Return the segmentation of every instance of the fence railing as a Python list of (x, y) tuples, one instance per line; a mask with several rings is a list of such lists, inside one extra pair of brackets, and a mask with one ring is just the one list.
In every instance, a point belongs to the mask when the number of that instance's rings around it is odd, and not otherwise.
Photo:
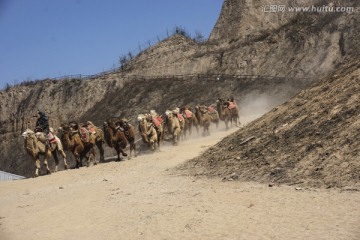
[(243, 75), (233, 74), (235, 75), (227, 74), (185, 74), (163, 75), (125, 75), (117, 70), (112, 70), (110, 71), (102, 72), (97, 74), (91, 75), (86, 75), (80, 74), (74, 75), (70, 75), (54, 78), (49, 78), (41, 80), (30, 81), (26, 81), (19, 84), (20, 85), (30, 85), (35, 84), (38, 82), (50, 80), (56, 81), (63, 80), (82, 80), (101, 79), (105, 79), (112, 74), (115, 79), (121, 79), (125, 81), (131, 81), (144, 80), (142, 81), (151, 80), (166, 80), (166, 79), (174, 81), (178, 80), (217, 81), (223, 81), (232, 80), (236, 81), (243, 80), (264, 80), (268, 79), (281, 81), (290, 80), (298, 80), (304, 82), (310, 82), (314, 80), (311, 78), (288, 77), (278, 76), (256, 75)]

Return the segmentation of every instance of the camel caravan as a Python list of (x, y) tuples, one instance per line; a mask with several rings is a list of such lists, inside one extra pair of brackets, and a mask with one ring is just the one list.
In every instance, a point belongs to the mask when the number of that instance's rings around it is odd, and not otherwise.
[[(137, 114), (136, 124), (132, 124), (131, 121), (124, 118), (115, 117), (109, 118), (104, 122), (102, 128), (97, 127), (91, 121), (87, 121), (85, 124), (72, 121), (66, 124), (61, 124), (56, 135), (53, 128), (49, 127), (48, 118), (43, 112), (38, 111), (35, 130), (27, 129), (22, 135), (26, 152), (28, 153), (35, 163), (35, 170), (34, 177), (39, 176), (40, 165), (40, 157), (43, 157), (43, 164), (46, 170), (46, 174), (50, 174), (58, 171), (59, 157), (60, 155), (64, 163), (64, 168), (68, 170), (67, 157), (66, 152), (70, 153), (74, 158), (76, 163), (74, 168), (79, 168), (83, 166), (83, 159), (86, 159), (86, 166), (95, 165), (98, 163), (105, 163), (104, 150), (104, 144), (115, 150), (117, 155), (115, 161), (121, 161), (123, 156), (130, 159), (137, 156), (137, 145), (142, 149), (148, 150), (152, 152), (159, 151), (162, 144), (166, 141), (171, 141), (174, 146), (187, 139), (196, 132), (196, 135), (209, 136), (211, 123), (217, 129), (221, 120), (224, 122), (227, 130), (233, 125), (240, 126), (239, 113), (236, 103), (233, 99), (226, 100), (219, 98), (216, 103), (208, 106), (203, 104), (192, 108), (185, 106), (166, 110), (163, 115), (159, 114), (153, 109), (146, 113)], [(54, 158), (55, 168), (52, 172), (49, 168), (48, 161), (50, 158)], [(96, 159), (96, 147), (100, 155), (98, 162)], [(129, 147), (129, 156), (125, 151)]]

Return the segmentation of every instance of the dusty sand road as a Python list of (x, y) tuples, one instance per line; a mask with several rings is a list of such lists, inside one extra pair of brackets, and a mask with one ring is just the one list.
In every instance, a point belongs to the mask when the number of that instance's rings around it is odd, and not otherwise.
[(0, 240), (84, 239), (89, 240), (108, 239), (255, 239), (360, 239), (360, 193), (335, 190), (321, 190), (307, 189), (298, 191), (289, 186), (273, 187), (254, 183), (232, 182), (217, 179), (195, 178), (173, 170), (174, 167), (196, 156), (232, 131), (218, 131), (207, 137), (192, 138), (176, 147), (164, 146), (161, 151), (153, 154), (144, 154), (132, 159), (121, 162), (111, 162), (92, 167), (58, 172), (49, 176), (10, 182), (0, 182)]

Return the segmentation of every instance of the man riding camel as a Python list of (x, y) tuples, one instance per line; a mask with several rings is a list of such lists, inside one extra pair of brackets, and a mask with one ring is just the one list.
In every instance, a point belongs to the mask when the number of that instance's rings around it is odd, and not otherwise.
[[(50, 130), (49, 123), (49, 119), (44, 112), (38, 110), (37, 113), (37, 119), (35, 128), (35, 132), (44, 132), (46, 138), (45, 143), (46, 145), (50, 145), (50, 143), (54, 143), (58, 144), (56, 141), (54, 130), (51, 128)], [(50, 131), (51, 130), (53, 131)]]
[(45, 132), (43, 133), (48, 134), (50, 132), (49, 127), (49, 120), (45, 113), (40, 111), (38, 111), (37, 114), (37, 119), (35, 128), (35, 132), (40, 131)]

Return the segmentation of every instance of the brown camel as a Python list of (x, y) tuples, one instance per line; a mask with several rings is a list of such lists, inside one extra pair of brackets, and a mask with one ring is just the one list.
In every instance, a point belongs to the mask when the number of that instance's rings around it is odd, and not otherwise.
[(234, 121), (236, 126), (237, 126), (241, 125), (239, 117), (239, 111), (236, 103), (233, 98), (229, 101), (225, 101), (224, 103), (230, 111), (231, 115), (231, 125)]
[(129, 158), (133, 157), (132, 156), (132, 153), (133, 151), (136, 158), (136, 143), (135, 145), (136, 138), (136, 134), (135, 127), (131, 124), (130, 124), (128, 120), (123, 118), (122, 119), (114, 118), (114, 123), (118, 131), (122, 131), (124, 133), (127, 140), (130, 145), (130, 154)]
[[(51, 151), (48, 145), (45, 144), (38, 140), (38, 139), (33, 131), (29, 129), (25, 129), (27, 130), (21, 135), (24, 139), (24, 143), (25, 149), (27, 152), (33, 159), (35, 163), (36, 170), (35, 171), (34, 177), (35, 177), (39, 176), (40, 162), (40, 155), (44, 156), (44, 165), (48, 174), (52, 174), (48, 166), (48, 162), (47, 162), (51, 155)], [(43, 132), (38, 134), (43, 134), (44, 136)]]
[(160, 147), (159, 141), (158, 139), (158, 135), (156, 131), (155, 127), (153, 123), (147, 121), (146, 116), (143, 114), (139, 114), (137, 119), (138, 121), (138, 129), (142, 139), (144, 143), (148, 145), (152, 150), (155, 150), (155, 143), (158, 143), (158, 147)]
[(149, 117), (150, 117), (149, 121), (152, 122), (154, 127), (155, 127), (158, 137), (158, 147), (160, 150), (160, 145), (164, 140), (164, 126), (165, 122), (163, 121), (163, 117), (160, 115), (154, 110), (150, 110), (150, 112)]
[(79, 133), (80, 129), (78, 124), (75, 122), (70, 122), (69, 126), (64, 124), (58, 128), (58, 133), (59, 131), (61, 141), (65, 149), (72, 152), (76, 160), (76, 168), (83, 167), (82, 160), (89, 152), (89, 156), (87, 158), (87, 166), (90, 166), (91, 159), (94, 159), (94, 165), (96, 165), (95, 156), (95, 148), (94, 150), (95, 142), (95, 136), (89, 133), (87, 139), (88, 140), (83, 140)]
[(166, 116), (166, 123), (168, 131), (172, 136), (173, 138), (173, 145), (177, 145), (180, 139), (181, 132), (181, 128), (179, 120), (171, 110), (166, 110), (165, 114)]
[[(237, 127), (240, 124), (239, 119), (239, 115), (237, 106), (234, 100), (226, 100), (219, 98), (217, 101), (217, 108), (219, 112), (220, 119), (224, 121), (226, 125), (227, 130), (228, 128), (228, 122), (230, 121), (232, 127), (233, 121)], [(223, 116), (223, 120), (222, 118)]]
[(209, 126), (210, 128), (211, 119), (210, 115), (208, 111), (208, 108), (204, 105), (200, 105), (202, 106), (197, 106), (195, 109), (195, 114), (200, 124), (203, 128), (203, 136), (210, 135)]
[(182, 139), (183, 140), (187, 139), (186, 138), (187, 125), (185, 123), (185, 119), (181, 113), (180, 112), (180, 108), (175, 108), (173, 111), (173, 115), (178, 119), (180, 126), (181, 131), (180, 135)]
[(211, 120), (211, 122), (215, 124), (216, 125), (216, 129), (218, 128), (220, 120), (219, 114), (214, 105), (210, 105), (208, 108), (208, 110)]
[(217, 112), (218, 110), (220, 120), (224, 121), (226, 126), (226, 129), (229, 129), (229, 127), (228, 125), (230, 121), (232, 121), (231, 113), (229, 108), (227, 106), (224, 99), (219, 98), (216, 102), (217, 106)]
[(185, 107), (180, 108), (180, 112), (183, 116), (185, 120), (185, 129), (184, 127), (185, 135), (187, 130), (189, 134), (189, 137), (192, 133), (192, 128), (195, 127), (197, 131), (198, 134), (199, 132), (199, 124), (197, 119), (195, 115), (191, 110), (190, 108), (185, 106)]
[(95, 143), (98, 149), (99, 149), (100, 157), (100, 163), (104, 163), (105, 161), (104, 154), (104, 150), (103, 145), (105, 142), (104, 133), (102, 129), (94, 125), (91, 121), (87, 121), (86, 126), (86, 127), (91, 133), (95, 135)]
[(123, 149), (125, 149), (127, 145), (127, 139), (123, 131), (118, 130), (117, 127), (113, 121), (114, 120), (110, 118), (105, 122), (103, 124), (105, 140), (108, 146), (115, 149), (117, 153), (117, 160), (115, 161), (121, 161), (120, 154), (121, 152), (123, 156), (127, 156)]

